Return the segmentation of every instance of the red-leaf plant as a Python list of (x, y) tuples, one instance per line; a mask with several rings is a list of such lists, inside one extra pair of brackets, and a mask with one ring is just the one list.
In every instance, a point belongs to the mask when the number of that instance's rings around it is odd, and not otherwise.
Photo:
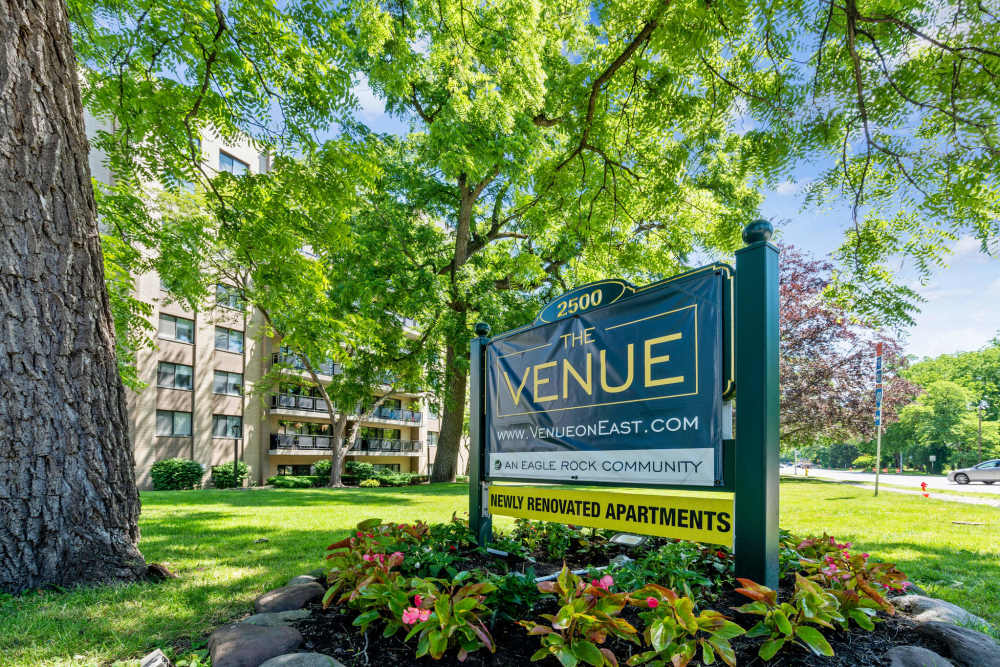
[(655, 584), (649, 584), (629, 595), (629, 604), (649, 610), (640, 614), (645, 623), (643, 637), (652, 650), (633, 655), (628, 661), (628, 665), (639, 665), (684, 667), (695, 658), (700, 646), (704, 665), (714, 664), (716, 656), (731, 667), (736, 666), (736, 656), (729, 640), (745, 633), (744, 629), (717, 611), (704, 609), (696, 617), (692, 598), (678, 596), (677, 592)]
[(757, 653), (764, 660), (769, 660), (787, 644), (798, 644), (818, 655), (833, 656), (833, 649), (814, 625), (834, 629), (833, 622), (842, 623), (844, 618), (840, 612), (838, 600), (828, 592), (821, 589), (816, 583), (796, 573), (795, 592), (790, 602), (778, 603), (776, 591), (748, 579), (737, 578), (742, 587), (735, 590), (753, 601), (734, 610), (741, 613), (762, 616), (762, 620), (745, 633), (747, 638), (768, 637)]
[(868, 553), (850, 553), (851, 542), (839, 544), (832, 536), (824, 534), (822, 538), (809, 538), (800, 542), (797, 548), (802, 557), (799, 564), (808, 577), (822, 585), (850, 607), (848, 615), (865, 629), (872, 629), (873, 607), (862, 601), (866, 598), (891, 615), (895, 613), (895, 608), (884, 595), (888, 590), (901, 591), (910, 586), (905, 575), (892, 564), (871, 561)]
[(538, 591), (558, 596), (560, 607), (556, 614), (542, 614), (545, 623), (523, 620), (518, 623), (528, 629), (530, 635), (541, 635), (541, 648), (530, 657), (533, 662), (551, 656), (559, 660), (564, 667), (574, 667), (582, 662), (597, 667), (611, 666), (618, 667), (619, 661), (610, 649), (602, 646), (609, 635), (638, 644), (637, 630), (625, 620), (618, 617), (628, 600), (625, 593), (612, 593), (613, 578), (607, 575), (588, 584), (564, 566), (557, 579), (538, 583)]
[(495, 652), (495, 642), (478, 615), (489, 611), (483, 603), (485, 594), (497, 590), (493, 584), (486, 582), (465, 583), (472, 573), (466, 571), (460, 573), (450, 582), (437, 579), (414, 579), (413, 584), (421, 591), (413, 595), (414, 604), (401, 612), (399, 619), (403, 625), (412, 625), (405, 639), (418, 636), (417, 659), (428, 654), (435, 660), (440, 659), (449, 648), (458, 648), (458, 661), (464, 661), (469, 654), (482, 648)]

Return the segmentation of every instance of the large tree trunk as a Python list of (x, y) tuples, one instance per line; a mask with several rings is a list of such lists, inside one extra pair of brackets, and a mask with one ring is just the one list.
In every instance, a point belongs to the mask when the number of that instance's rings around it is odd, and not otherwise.
[(65, 8), (60, 0), (5, 0), (0, 13), (0, 95), (4, 101), (0, 123), (0, 383), (0, 590), (14, 592), (36, 587), (137, 578), (145, 573), (145, 563), (137, 548), (139, 507), (123, 386), (116, 365), (113, 324), (105, 284), (77, 73)]
[(446, 392), (440, 434), (431, 478), (431, 482), (451, 482), (455, 481), (464, 424), (466, 402), (467, 372), (464, 365), (455, 366), (456, 347), (449, 343), (446, 347)]

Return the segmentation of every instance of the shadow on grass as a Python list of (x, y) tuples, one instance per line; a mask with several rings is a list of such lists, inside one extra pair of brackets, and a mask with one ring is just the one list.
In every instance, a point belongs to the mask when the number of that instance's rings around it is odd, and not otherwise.
[(282, 506), (303, 506), (333, 503), (367, 505), (394, 505), (410, 503), (413, 496), (450, 498), (468, 495), (468, 485), (461, 483), (443, 483), (401, 487), (371, 488), (360, 489), (356, 487), (300, 489), (259, 489), (171, 491), (144, 491), (140, 493), (143, 504), (153, 507), (164, 506), (174, 507), (185, 506), (218, 505), (223, 504), (235, 507)]

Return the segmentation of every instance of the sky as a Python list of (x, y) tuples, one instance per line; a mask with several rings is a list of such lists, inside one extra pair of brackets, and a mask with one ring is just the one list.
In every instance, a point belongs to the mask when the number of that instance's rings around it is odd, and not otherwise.
[[(980, 253), (978, 241), (965, 236), (954, 243), (947, 267), (938, 268), (925, 284), (920, 283), (915, 272), (905, 265), (893, 267), (900, 279), (927, 300), (920, 305), (920, 312), (914, 315), (915, 325), (903, 332), (904, 349), (918, 358), (979, 349), (1000, 332), (1000, 258)], [(786, 181), (765, 192), (760, 214), (775, 226), (777, 240), (789, 243), (819, 258), (828, 258), (841, 242), (843, 233), (850, 221), (850, 207), (846, 204), (839, 209), (819, 211), (804, 208), (804, 188), (810, 175), (805, 170), (797, 182)], [(403, 134), (409, 129), (406, 123), (385, 113), (383, 103), (361, 79), (354, 90), (359, 103), (358, 117), (376, 131)]]

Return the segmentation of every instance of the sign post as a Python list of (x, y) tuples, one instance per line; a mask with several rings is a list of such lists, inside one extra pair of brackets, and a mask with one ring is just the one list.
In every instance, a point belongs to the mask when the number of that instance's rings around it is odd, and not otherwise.
[(485, 414), (485, 393), (483, 368), (486, 346), (489, 342), (490, 325), (480, 321), (475, 327), (476, 338), (472, 339), (470, 353), (470, 450), (469, 481), (470, 487), (469, 526), (478, 543), (483, 546), (489, 542), (492, 534), (491, 520), (484, 503), (484, 496), (488, 495), (488, 486), (485, 481), (485, 463), (482, 444), (484, 440)]
[(778, 371), (779, 313), (778, 294), (778, 249), (769, 242), (773, 229), (767, 221), (757, 221), (747, 226), (742, 235), (746, 246), (736, 252), (735, 317), (736, 322), (735, 349), (737, 399), (735, 501), (735, 568), (737, 576), (749, 578), (773, 589), (778, 585), (779, 434)]
[(877, 497), (879, 489), (879, 475), (881, 467), (881, 438), (882, 432), (881, 419), (882, 397), (883, 392), (882, 379), (882, 360), (883, 342), (876, 343), (876, 364), (875, 368), (876, 378), (876, 386), (875, 393), (876, 399), (875, 424), (877, 431), (877, 442), (875, 468), (875, 481), (874, 496)]

